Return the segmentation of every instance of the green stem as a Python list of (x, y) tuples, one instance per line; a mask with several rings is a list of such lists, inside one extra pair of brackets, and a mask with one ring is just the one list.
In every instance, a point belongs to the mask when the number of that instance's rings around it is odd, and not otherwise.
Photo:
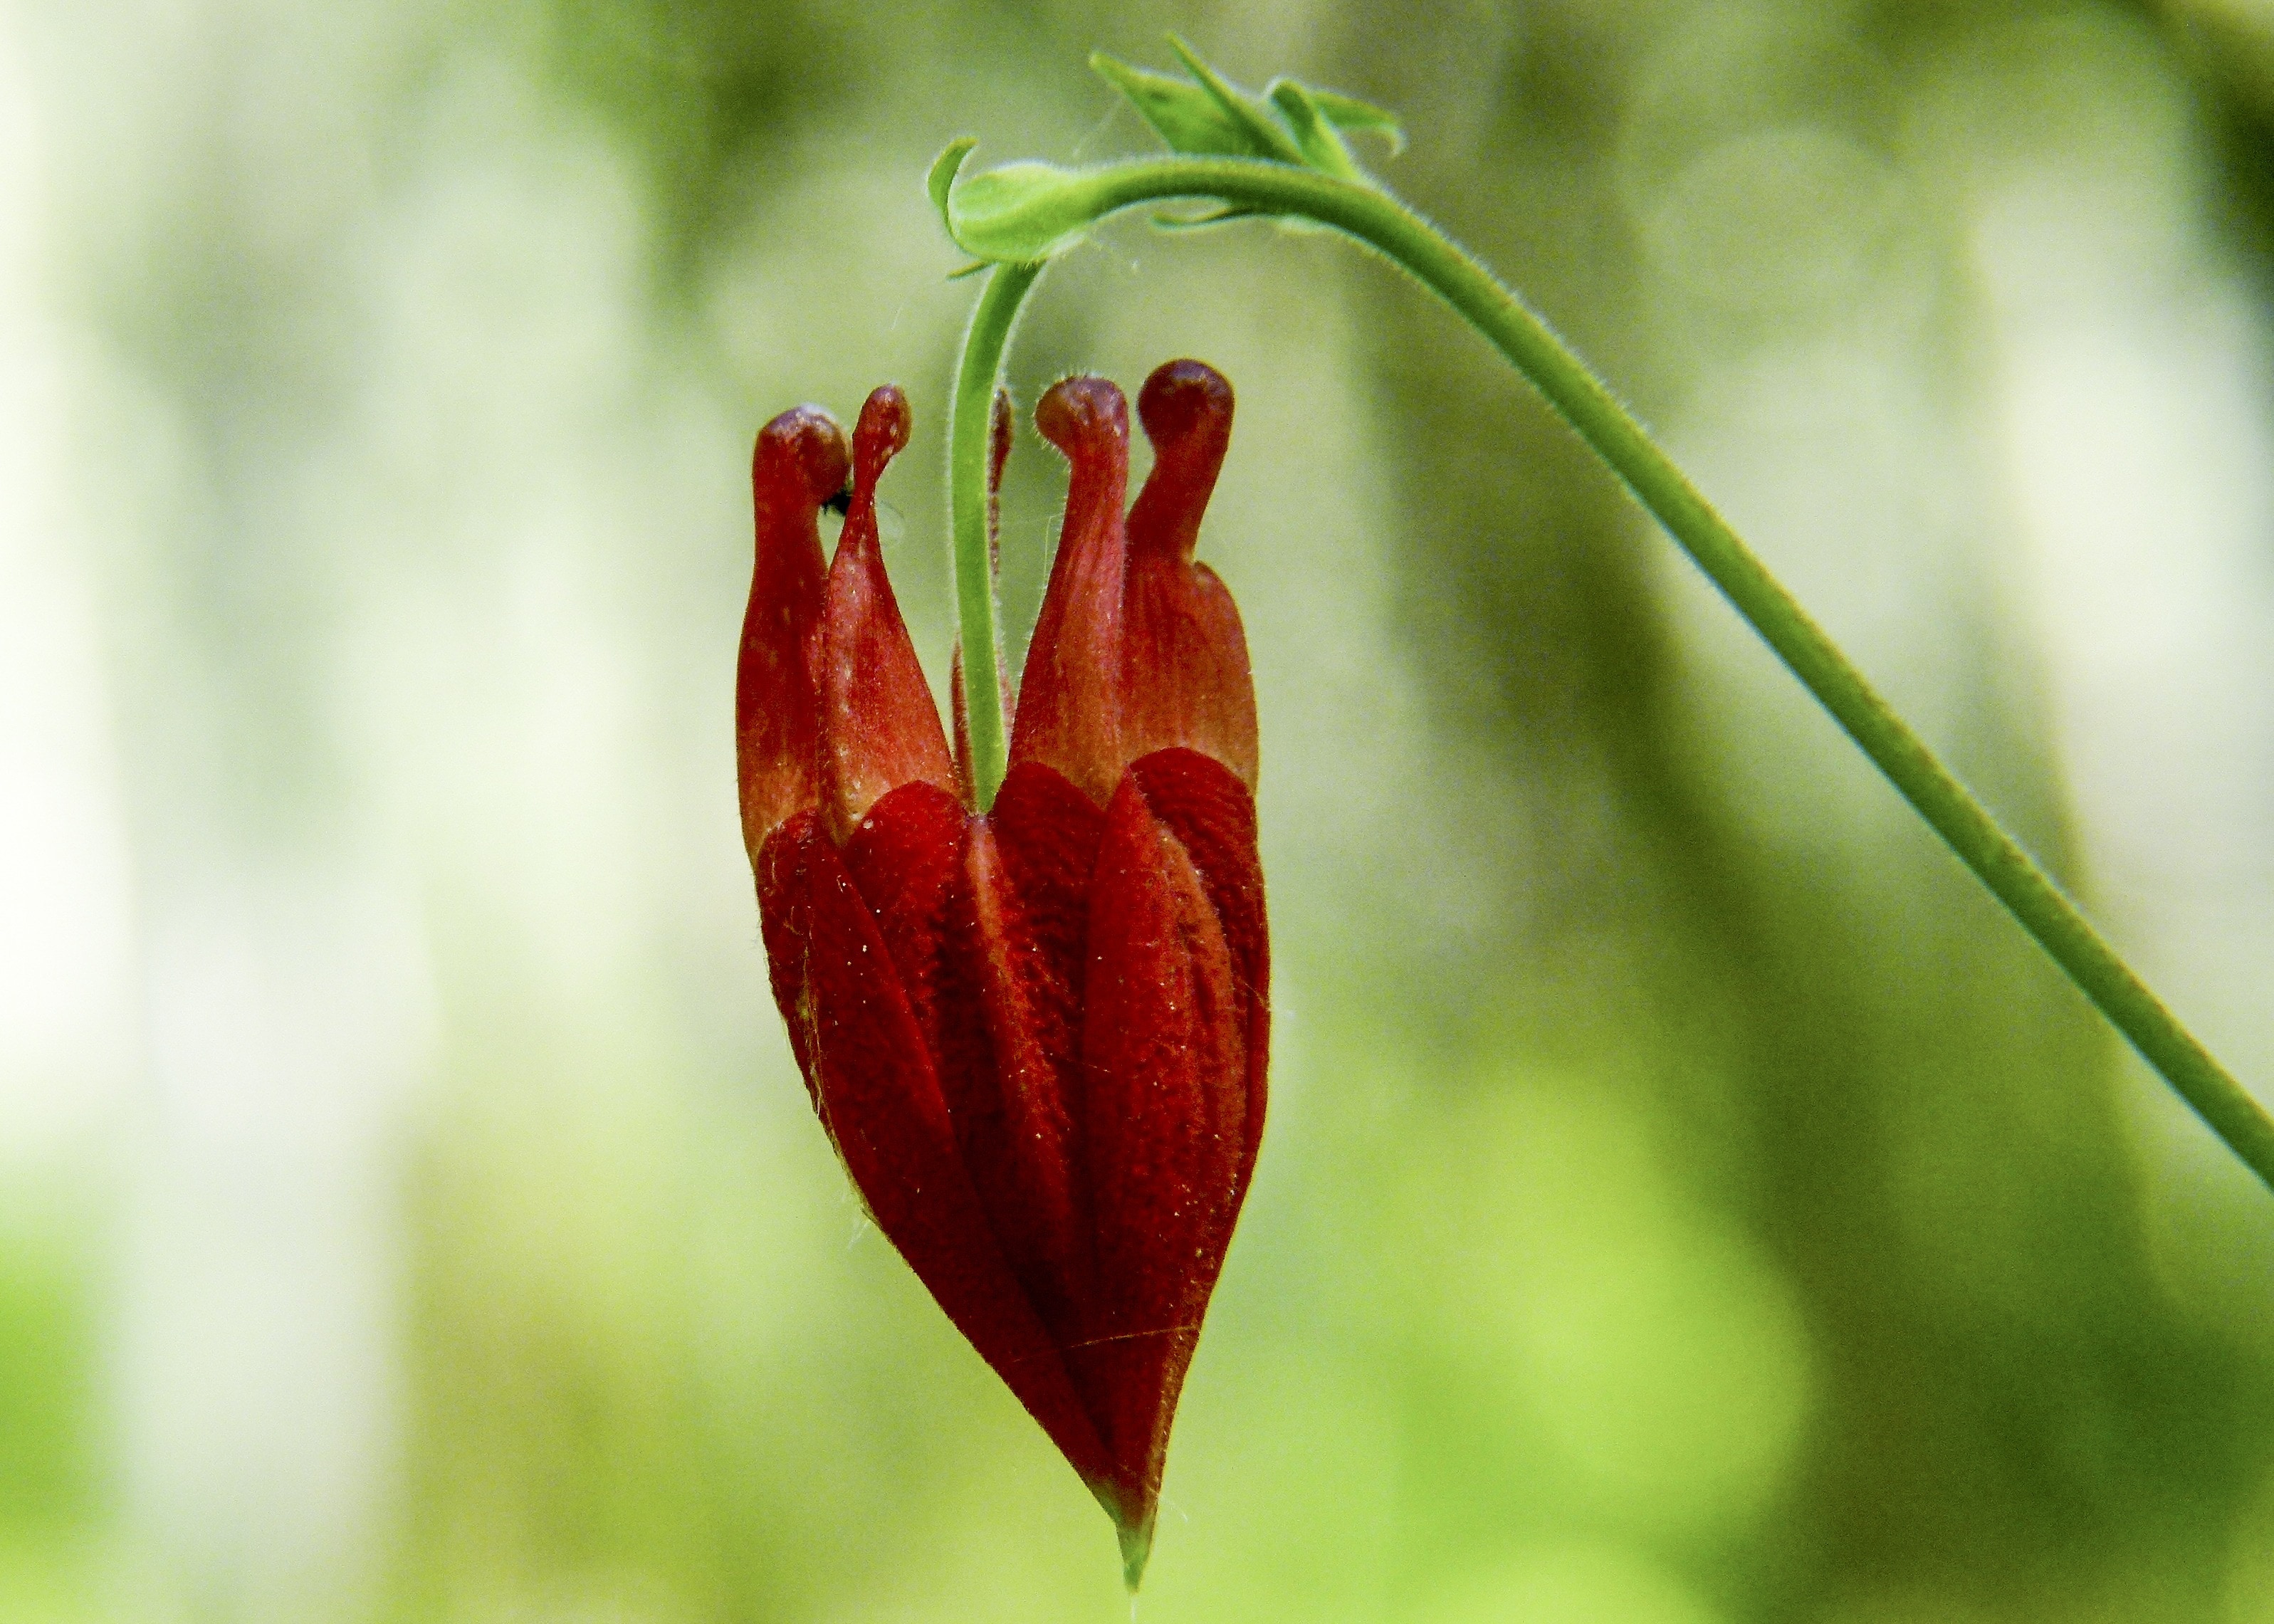
[(952, 409), (950, 465), (953, 553), (974, 792), (978, 811), (989, 810), (1006, 771), (1008, 740), (1003, 702), (996, 587), (987, 517), (990, 423), (1004, 354), (1023, 299), (1043, 269), (1043, 262), (1000, 264), (991, 273), (968, 328)]
[[(1896, 788), (2108, 1019), (2263, 1183), (2274, 1188), (2274, 1121), (2123, 962), (2069, 899), (1886, 703), (1590, 369), (1517, 297), (1474, 259), (1397, 199), (1374, 187), (1286, 164), (1252, 160), (1171, 157), (1134, 161), (1070, 175), (1054, 203), (1062, 214), (1095, 221), (1132, 206), (1175, 199), (1209, 199), (1261, 214), (1306, 217), (1344, 232), (1382, 253), (1447, 303), (1532, 383), (1625, 484)], [(959, 545), (966, 497), (958, 492)]]

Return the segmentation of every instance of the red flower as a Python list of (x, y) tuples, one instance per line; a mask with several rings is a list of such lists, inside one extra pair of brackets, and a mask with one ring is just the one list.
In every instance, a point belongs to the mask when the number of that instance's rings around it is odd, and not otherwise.
[(1047, 392), (1035, 421), (1073, 468), (1062, 539), (1018, 696), (1007, 775), (991, 809), (976, 811), (900, 615), (877, 543), (875, 485), (908, 436), (906, 399), (890, 386), (870, 396), (853, 439), (850, 504), (834, 560), (825, 570), (816, 521), (848, 472), (843, 431), (817, 407), (784, 412), (760, 434), (753, 466), (757, 554), (736, 693), (741, 801), (775, 996), (816, 1109), (878, 1227), (1116, 1519), (1133, 1585), (1148, 1553), (1172, 1411), (1251, 1173), (1263, 1120), (1268, 1031), (1268, 943), (1254, 808), (1257, 726), (1244, 633), (1228, 591), (1191, 553), (1229, 440), (1232, 392), (1211, 368), (1181, 360), (1155, 372), (1138, 402), (1156, 464), (1125, 522), (1127, 409), (1110, 381), (1073, 377)]

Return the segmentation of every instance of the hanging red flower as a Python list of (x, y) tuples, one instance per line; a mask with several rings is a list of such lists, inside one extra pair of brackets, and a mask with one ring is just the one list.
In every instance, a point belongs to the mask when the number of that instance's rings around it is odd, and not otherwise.
[(834, 560), (825, 568), (817, 517), (849, 471), (843, 431), (817, 407), (784, 412), (760, 434), (753, 463), (757, 560), (741, 651), (736, 716), (742, 808), (775, 996), (816, 1109), (878, 1228), (1065, 1455), (1116, 1522), (1133, 1584), (1147, 1555), (1174, 1407), (1251, 1174), (1263, 1121), (1269, 1024), (1267, 935), (1254, 803), (1258, 733), (1244, 631), (1229, 592), (1192, 553), (1229, 440), (1233, 395), (1213, 369), (1182, 360), (1156, 370), (1138, 401), (1156, 464), (1126, 520), (1127, 408), (1111, 382), (1078, 376), (1047, 392), (1035, 423), (1072, 464), (1064, 532), (1017, 699), (1008, 772), (991, 808), (975, 808), (886, 579), (876, 530), (876, 482), (909, 434), (907, 401), (891, 386), (869, 397), (852, 440), (850, 502)]

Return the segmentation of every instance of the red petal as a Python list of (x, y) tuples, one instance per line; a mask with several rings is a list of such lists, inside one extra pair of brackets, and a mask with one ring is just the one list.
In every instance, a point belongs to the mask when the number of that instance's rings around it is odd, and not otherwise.
[(1021, 676), (1010, 762), (1035, 762), (1054, 768), (1102, 807), (1111, 796), (1123, 770), (1118, 697), (1126, 545), (1122, 511), (1126, 483), (1127, 425), (1126, 402), (1118, 389), (1103, 379), (1076, 376), (1054, 385), (1037, 407), (1036, 426), (1070, 461), (1072, 471), (1058, 555)]
[(878, 800), (843, 849), (843, 861), (880, 928), (929, 1053), (941, 1055), (946, 1041), (944, 1028), (961, 1016), (963, 1024), (975, 1032), (977, 1017), (952, 980), (946, 952), (969, 816), (956, 797), (930, 783), (917, 782), (895, 790)]
[(960, 643), (960, 640), (951, 654), (951, 685), (952, 750), (958, 797), (968, 807), (975, 807), (976, 798), (973, 777), (969, 719)]
[(1078, 1180), (1079, 1158), (1070, 1096), (1078, 1067), (1077, 1034), (1072, 1011), (1080, 989), (1036, 946), (1034, 922), (1013, 881), (996, 831), (986, 820), (975, 820), (966, 851), (960, 901), (967, 968), (983, 1023), (981, 1043), (946, 1058), (943, 1077), (962, 1155), (1008, 1261), (1044, 1325), (1061, 1346), (1074, 1335), (1091, 1277), (1088, 1204)]
[(1044, 961), (1054, 982), (1065, 989), (1065, 1016), (1070, 1026), (1077, 1019), (1087, 966), (1089, 896), (1104, 819), (1103, 810), (1051, 768), (1028, 762), (1010, 769), (990, 816), (1010, 880), (1022, 900), (1032, 951)]
[(1178, 840), (1152, 815), (1134, 778), (1126, 780), (1109, 808), (1092, 890), (1083, 1037), (1084, 1086), (1078, 1111), (1094, 1211), (1099, 1300), (1082, 1341), (1068, 1350), (1068, 1366), (1103, 1432), (1115, 1471), (1111, 1486), (1126, 1529), (1149, 1526), (1174, 1405), (1236, 1217), (1251, 1109), (1240, 966), (1209, 900), (1205, 881)]
[(809, 843), (810, 951), (807, 959), (819, 1112), (873, 1219), (946, 1312), (1087, 1480), (1099, 1481), (1108, 1463), (1095, 1425), (1066, 1376), (1062, 1358), (1006, 1265), (961, 1162), (936, 1073), (884, 934), (834, 846), (820, 838)]
[(1156, 368), (1140, 394), (1139, 416), (1156, 451), (1156, 464), (1129, 515), (1121, 694), (1122, 746), (1128, 760), (1172, 746), (1199, 750), (1222, 762), (1252, 790), (1258, 776), (1257, 719), (1249, 659), (1239, 612), (1215, 572), (1192, 563), (1202, 513), (1214, 487), (1228, 446), (1233, 408), (1231, 387), (1222, 376), (1198, 361), (1180, 360)]
[(1009, 390), (998, 387), (992, 400), (990, 422), (987, 518), (990, 569), (999, 569), (1000, 490), (1006, 462), (1013, 441), (1014, 415)]
[(852, 498), (826, 585), (822, 668), (820, 672), (822, 801), (833, 838), (845, 841), (877, 798), (906, 783), (926, 780), (952, 792), (956, 779), (940, 719), (886, 577), (876, 528), (876, 484), (888, 461), (908, 441), (908, 410), (900, 389), (885, 385), (870, 395), (855, 431)]
[(766, 838), (754, 864), (761, 912), (761, 933), (768, 958), (772, 989), (810, 1097), (816, 1098), (812, 1070), (811, 1011), (807, 997), (807, 957), (810, 928), (809, 861), (810, 843), (823, 839), (816, 811), (809, 808), (791, 815)]
[(1246, 1110), (1241, 1156), (1232, 1195), (1235, 1208), (1243, 1200), (1260, 1144), (1265, 1117), (1269, 1034), (1269, 956), (1268, 927), (1254, 803), (1247, 788), (1217, 761), (1194, 751), (1174, 749), (1154, 753), (1133, 764), (1131, 771), (1154, 816), (1184, 849), (1200, 875), (1232, 956), (1246, 1042)]
[(1079, 1335), (1091, 1278), (1088, 1206), (1078, 1176), (1081, 1162), (1072, 1112), (1080, 1085), (1081, 992), (1086, 972), (1088, 894), (1103, 817), (1099, 809), (1056, 771), (1033, 763), (1012, 768), (989, 817), (975, 821), (966, 878), (967, 954), (972, 987), (984, 1012), (986, 1043), (960, 1081), (952, 1063), (947, 1086), (966, 1156), (1013, 1263), (1050, 1329), (1064, 1342)]
[(741, 644), (736, 696), (737, 754), (744, 837), (755, 866), (765, 839), (784, 819), (816, 802), (817, 711), (813, 646), (822, 612), (825, 571), (817, 525), (819, 506), (844, 485), (848, 462), (842, 428), (819, 407), (802, 406), (778, 416), (759, 433), (752, 469), (756, 541), (755, 569)]

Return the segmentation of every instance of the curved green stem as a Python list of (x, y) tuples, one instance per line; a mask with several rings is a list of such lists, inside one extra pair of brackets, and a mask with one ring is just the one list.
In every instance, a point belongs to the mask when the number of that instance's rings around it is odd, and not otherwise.
[(1003, 702), (996, 586), (988, 523), (990, 429), (1004, 353), (1025, 295), (1043, 270), (1043, 262), (1004, 264), (992, 270), (967, 332), (952, 409), (950, 453), (952, 540), (974, 793), (979, 811), (989, 810), (1006, 771), (1008, 740)]
[[(1174, 199), (1211, 199), (1246, 212), (1306, 217), (1338, 229), (1380, 252), (1450, 305), (1537, 387), (1656, 518), (1911, 805), (2111, 1022), (2263, 1182), (2274, 1188), (2274, 1121), (2122, 961), (2070, 900), (1894, 712), (1597, 377), (1511, 289), (1416, 213), (1376, 187), (1287, 164), (1247, 159), (1163, 157), (1065, 174), (1050, 199), (1053, 219), (1094, 222), (1131, 206)], [(975, 554), (962, 551), (964, 511), (983, 499), (983, 431), (968, 465), (958, 438), (958, 554), (985, 560), (983, 534)], [(968, 351), (957, 406), (960, 437), (974, 357)], [(975, 218), (965, 241), (985, 238), (994, 223)], [(1008, 266), (990, 283), (985, 305), (1008, 279)]]

